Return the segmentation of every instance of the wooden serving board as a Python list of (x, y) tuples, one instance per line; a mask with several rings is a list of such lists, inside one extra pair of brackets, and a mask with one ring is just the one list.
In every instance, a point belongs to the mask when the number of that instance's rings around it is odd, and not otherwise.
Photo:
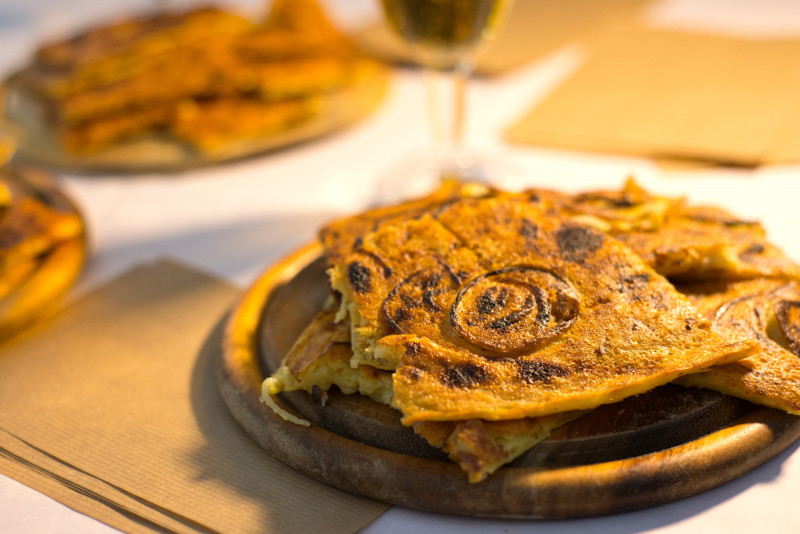
[(668, 385), (615, 404), (604, 406), (555, 431), (552, 436), (479, 484), (470, 484), (461, 469), (399, 422), (398, 411), (363, 397), (332, 392), (323, 408), (303, 392), (283, 393), (278, 400), (283, 408), (311, 422), (309, 427), (285, 421), (260, 401), (262, 380), (276, 368), (298, 335), (321, 307), (328, 291), (319, 244), (310, 244), (267, 270), (245, 295), (229, 318), (220, 364), (220, 387), (229, 409), (247, 432), (270, 454), (311, 477), (339, 488), (390, 503), (429, 511), (475, 516), (531, 518), (581, 517), (642, 509), (687, 497), (732, 480), (764, 463), (800, 437), (800, 418), (706, 390)]

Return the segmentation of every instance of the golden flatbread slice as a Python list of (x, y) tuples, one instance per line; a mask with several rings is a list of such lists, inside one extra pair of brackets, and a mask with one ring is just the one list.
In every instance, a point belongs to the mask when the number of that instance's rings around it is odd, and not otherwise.
[[(246, 61), (234, 55), (229, 49), (199, 50), (194, 49), (175, 53), (153, 64), (135, 76), (110, 84), (90, 88), (77, 94), (54, 101), (51, 106), (60, 123), (67, 125), (80, 124), (125, 111), (134, 113), (141, 109), (189, 99), (201, 100), (222, 97), (247, 97), (257, 102), (323, 94), (340, 89), (353, 81), (362, 65), (353, 60), (332, 57), (298, 58), (281, 61), (259, 62)], [(188, 72), (180, 67), (186, 64), (194, 65)]]
[(682, 385), (704, 387), (800, 416), (800, 287), (797, 283), (771, 279), (756, 279), (748, 281), (687, 286), (680, 288), (711, 322), (714, 330), (724, 335), (746, 336), (758, 341), (761, 351), (746, 358), (726, 365), (712, 367), (704, 372), (683, 377), (676, 382)]
[[(207, 153), (212, 153), (234, 142), (278, 134), (325, 112), (330, 112), (323, 99), (327, 92), (341, 89), (359, 76), (371, 76), (372, 62), (313, 59), (257, 65), (214, 66), (208, 57), (189, 62), (201, 65), (188, 76), (172, 65), (163, 65), (163, 74), (150, 71), (124, 85), (105, 87), (82, 93), (59, 103), (60, 117), (58, 128), (60, 139), (66, 148), (76, 154), (93, 152), (123, 140), (166, 131)], [(224, 82), (219, 82), (221, 69), (225, 70)], [(174, 58), (177, 65), (181, 58)]]
[[(262, 393), (266, 403), (288, 420), (302, 424), (306, 423), (281, 409), (270, 398), (283, 391), (303, 390), (322, 400), (329, 388), (335, 385), (345, 394), (360, 393), (384, 404), (391, 404), (392, 384), (391, 372), (364, 365), (354, 368), (350, 366), (351, 351), (349, 340), (349, 324), (345, 321), (335, 323), (333, 311), (321, 311), (301, 334), (279, 367), (263, 384)], [(445, 422), (421, 422), (413, 426), (413, 430), (433, 446), (441, 449), (467, 473), (470, 482), (479, 482), (502, 466), (515, 459), (537, 443), (548, 437), (552, 429), (578, 417), (580, 412), (511, 421), (486, 421), (476, 420)]]
[(561, 210), (575, 221), (590, 225), (621, 240), (658, 272), (672, 279), (693, 280), (742, 279), (765, 276), (786, 278), (800, 280), (800, 268), (777, 247), (767, 241), (763, 227), (757, 222), (742, 220), (718, 207), (688, 205), (684, 199), (663, 197), (648, 193), (630, 178), (621, 190), (589, 192), (561, 198)]
[(259, 138), (285, 131), (317, 114), (320, 106), (319, 97), (311, 97), (267, 102), (252, 99), (236, 98), (225, 98), (203, 101), (188, 100), (177, 105), (167, 127), (175, 137), (189, 143), (207, 153), (213, 153), (228, 146), (233, 142)]
[(332, 287), (342, 293), (343, 307), (349, 312), (353, 334), (354, 362), (393, 370), (393, 405), (402, 411), (406, 425), (422, 420), (517, 419), (590, 408), (642, 392), (686, 374), (748, 356), (756, 345), (752, 340), (726, 340), (711, 331), (710, 324), (671, 285), (622, 244), (589, 227), (569, 222), (548, 208), (515, 196), (484, 199), (463, 199), (444, 204), (434, 216), (382, 225), (362, 240), (360, 248), (330, 270)]
[[(110, 82), (88, 86), (80, 91), (49, 101), (49, 108), (60, 125), (75, 125), (126, 112), (133, 112), (190, 97), (209, 97), (219, 94), (232, 94), (234, 90), (221, 73), (221, 69), (231, 64), (233, 58), (227, 48), (216, 47), (208, 49), (189, 47), (151, 60), (129, 76), (121, 77)], [(181, 68), (186, 65), (192, 65), (191, 69)]]
[(134, 112), (127, 110), (120, 114), (108, 115), (88, 122), (72, 125), (57, 125), (57, 134), (60, 141), (66, 149), (75, 154), (89, 153), (106, 147), (116, 142), (135, 138), (154, 133), (164, 128), (169, 124), (176, 112), (176, 105), (172, 103), (161, 104), (137, 108)]

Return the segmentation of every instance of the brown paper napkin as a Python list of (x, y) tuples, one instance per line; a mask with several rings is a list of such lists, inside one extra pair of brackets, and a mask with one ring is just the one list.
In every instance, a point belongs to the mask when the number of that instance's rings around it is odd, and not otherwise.
[(65, 310), (52, 320), (0, 348), (0, 471), (70, 507), (126, 532), (176, 531), (273, 532), (355, 532), (384, 512), (386, 505), (348, 494), (303, 476), (270, 457), (251, 440), (230, 416), (217, 390), (214, 362), (220, 347), (222, 319), (239, 293), (232, 287), (199, 272), (169, 261), (136, 269)]
[(747, 166), (800, 160), (800, 123), (792, 116), (800, 114), (800, 41), (754, 41), (718, 36), (649, 29), (631, 20), (616, 22), (594, 40), (589, 50), (590, 58), (577, 72), (525, 115), (506, 132), (511, 142), (662, 158), (676, 158)]
[[(646, 0), (515, 0), (495, 39), (477, 59), (476, 72), (485, 75), (498, 75), (540, 58), (591, 32), (605, 21), (613, 19), (621, 13), (627, 13), (645, 4)], [(364, 50), (384, 60), (401, 63), (411, 63), (411, 58), (404, 43), (395, 35), (385, 23), (379, 23), (358, 33), (354, 38)]]

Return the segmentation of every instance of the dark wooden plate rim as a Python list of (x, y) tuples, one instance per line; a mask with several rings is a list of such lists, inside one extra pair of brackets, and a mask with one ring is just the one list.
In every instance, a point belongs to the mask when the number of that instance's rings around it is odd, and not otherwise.
[[(403, 455), (356, 442), (317, 426), (301, 426), (284, 420), (261, 402), (260, 323), (271, 294), (318, 258), (321, 252), (320, 244), (312, 243), (301, 248), (266, 270), (243, 296), (228, 319), (219, 364), (219, 383), (222, 394), (232, 414), (250, 436), (273, 456), (309, 476), (347, 491), (393, 504), (435, 512), (487, 517), (538, 518), (577, 517), (631, 511), (678, 500), (707, 490), (739, 477), (773, 457), (800, 437), (800, 418), (767, 408), (756, 407), (734, 424), (696, 440), (654, 453), (606, 462), (558, 468), (504, 467), (480, 484), (469, 484), (460, 468), (451, 463)], [(276, 399), (286, 410), (293, 409)]]

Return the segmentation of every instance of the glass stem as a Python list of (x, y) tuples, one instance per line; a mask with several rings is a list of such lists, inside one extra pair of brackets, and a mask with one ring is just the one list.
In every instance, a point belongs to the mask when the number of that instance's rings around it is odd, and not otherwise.
[(428, 112), (433, 146), (438, 163), (441, 178), (454, 177), (462, 177), (464, 165), (462, 144), (465, 125), (466, 83), (470, 73), (470, 63), (463, 61), (448, 69), (436, 69), (430, 68), (426, 69)]

